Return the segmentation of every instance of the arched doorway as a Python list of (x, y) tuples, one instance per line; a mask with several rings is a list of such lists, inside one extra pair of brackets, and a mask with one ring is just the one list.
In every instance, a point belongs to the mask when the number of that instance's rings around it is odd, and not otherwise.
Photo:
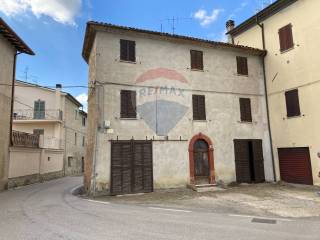
[(214, 164), (213, 151), (213, 146), (212, 142), (208, 137), (201, 133), (197, 134), (191, 140), (189, 144), (189, 155), (190, 177), (190, 184), (215, 184)]

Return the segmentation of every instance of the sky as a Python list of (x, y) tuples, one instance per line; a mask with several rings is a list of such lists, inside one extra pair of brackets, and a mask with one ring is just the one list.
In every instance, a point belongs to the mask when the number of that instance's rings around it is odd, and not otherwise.
[[(90, 20), (157, 31), (161, 31), (172, 33), (172, 22), (167, 19), (178, 18), (175, 25), (175, 33), (178, 34), (219, 41), (226, 41), (225, 32), (225, 24), (227, 20), (232, 19), (238, 24), (250, 17), (263, 7), (272, 2), (271, 0), (0, 0), (0, 15), (33, 50), (36, 54), (35, 56), (19, 55), (17, 63), (17, 70), (16, 75), (17, 79), (46, 86), (54, 86), (57, 82), (64, 86), (77, 85), (87, 86), (88, 76), (88, 66), (81, 56), (86, 22)], [(63, 90), (72, 94), (86, 106), (87, 88), (67, 88)]]

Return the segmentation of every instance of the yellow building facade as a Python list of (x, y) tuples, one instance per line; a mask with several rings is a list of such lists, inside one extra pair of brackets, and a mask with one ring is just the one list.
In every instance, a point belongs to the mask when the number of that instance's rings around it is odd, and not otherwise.
[(270, 123), (272, 136), (275, 171), (277, 176), (277, 180), (283, 180), (289, 182), (296, 183), (320, 185), (320, 114), (319, 110), (320, 96), (320, 49), (319, 45), (320, 37), (320, 17), (319, 13), (320, 5), (320, 0), (278, 0), (248, 20), (233, 28), (233, 22), (228, 21), (229, 33), (229, 40), (236, 44), (249, 46), (267, 50), (267, 55), (264, 60), (265, 64), (265, 78), (267, 87)]

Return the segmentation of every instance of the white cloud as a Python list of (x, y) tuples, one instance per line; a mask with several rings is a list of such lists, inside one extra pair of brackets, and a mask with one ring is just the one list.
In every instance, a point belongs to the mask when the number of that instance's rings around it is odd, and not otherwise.
[(88, 107), (88, 101), (87, 103), (88, 99), (88, 95), (85, 93), (83, 93), (79, 95), (75, 98), (83, 105), (84, 112), (85, 110), (87, 113)]
[(213, 9), (213, 10), (211, 14), (208, 14), (206, 10), (202, 9), (200, 9), (192, 16), (196, 19), (200, 21), (200, 25), (204, 27), (205, 27), (211, 24), (217, 20), (220, 14), (223, 10), (224, 9)]
[(76, 25), (75, 22), (75, 18), (79, 12), (81, 8), (81, 0), (0, 0), (0, 11), (8, 16), (12, 16), (30, 13), (34, 15), (39, 18), (42, 16), (47, 16), (60, 23), (72, 25)]

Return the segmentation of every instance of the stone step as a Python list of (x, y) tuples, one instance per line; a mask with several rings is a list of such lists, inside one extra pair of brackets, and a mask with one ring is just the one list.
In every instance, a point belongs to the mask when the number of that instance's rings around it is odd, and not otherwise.
[(198, 184), (196, 185), (188, 185), (188, 187), (197, 192), (208, 192), (221, 191), (226, 190), (220, 187), (216, 184)]

